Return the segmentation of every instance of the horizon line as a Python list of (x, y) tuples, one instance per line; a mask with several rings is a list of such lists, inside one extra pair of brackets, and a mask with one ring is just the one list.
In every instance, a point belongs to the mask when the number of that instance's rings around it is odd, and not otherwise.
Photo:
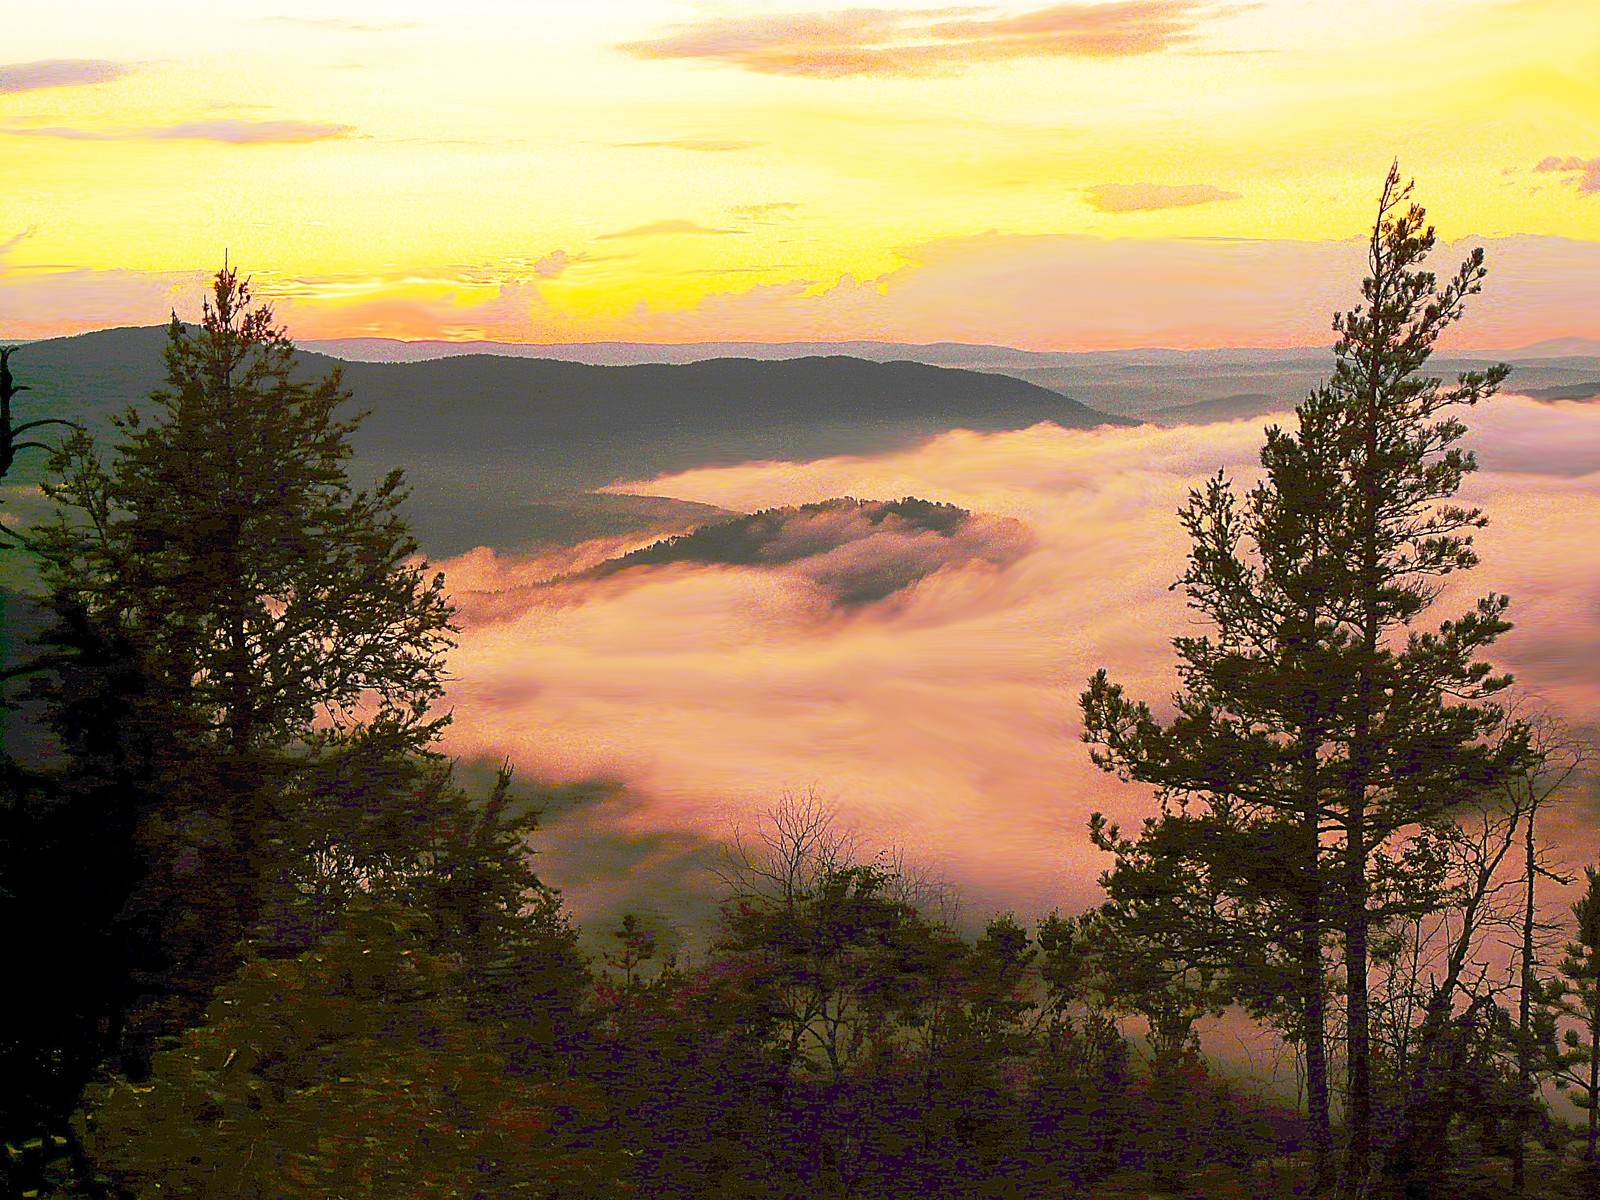
[[(1144, 344), (1110, 348), (1102, 347), (1035, 349), (1003, 343), (967, 342), (953, 340), (903, 341), (864, 338), (846, 339), (788, 339), (768, 341), (740, 338), (685, 341), (616, 340), (545, 342), (497, 339), (405, 338), (379, 334), (361, 334), (336, 337), (289, 338), (296, 346), (305, 347), (365, 342), (385, 343), (400, 347), (436, 346), (445, 347), (497, 346), (562, 349), (617, 347), (691, 348), (713, 346), (883, 346), (925, 349), (948, 346), (1034, 355), (1122, 354), (1152, 352), (1187, 354), (1226, 351), (1330, 351), (1333, 343), (1254, 344), (1236, 343), (1199, 346)], [(1440, 352), (1437, 357), (1464, 354), (1499, 354), (1529, 351), (1565, 341), (1591, 346), (1600, 355), (1600, 340), (1579, 335), (1559, 335), (1516, 347), (1469, 347)], [(127, 330), (165, 329), (169, 321), (145, 325), (116, 325), (34, 338), (20, 338), (0, 334), (0, 343), (24, 346)]]

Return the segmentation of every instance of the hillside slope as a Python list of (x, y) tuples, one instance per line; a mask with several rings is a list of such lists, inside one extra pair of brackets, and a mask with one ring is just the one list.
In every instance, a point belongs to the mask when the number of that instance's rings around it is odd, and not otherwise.
[[(729, 357), (675, 365), (598, 366), (532, 358), (468, 355), (410, 363), (344, 362), (302, 350), (299, 363), (309, 378), (340, 367), (357, 405), (371, 413), (358, 434), (358, 477), (371, 478), (396, 466), (404, 468), (415, 493), (409, 515), (429, 555), (440, 558), (481, 544), (510, 548), (682, 525), (687, 514), (658, 500), (590, 495), (607, 484), (699, 467), (763, 459), (801, 459), (890, 451), (955, 428), (989, 431), (1019, 428), (1049, 420), (1071, 429), (1136, 422), (1091, 410), (1066, 396), (1009, 376), (907, 362), (872, 362), (840, 355), (765, 361)], [(28, 344), (13, 359), (18, 377), (33, 389), (25, 395), (27, 415), (68, 415), (103, 433), (111, 413), (144, 400), (163, 377), (164, 327), (109, 330)], [(12, 484), (36, 483), (40, 461), (23, 464)], [(12, 493), (12, 508), (27, 508), (27, 497)]]

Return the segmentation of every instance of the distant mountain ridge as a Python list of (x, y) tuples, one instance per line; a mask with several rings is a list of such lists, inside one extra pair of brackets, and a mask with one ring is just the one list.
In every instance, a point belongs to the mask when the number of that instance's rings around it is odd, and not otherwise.
[[(885, 431), (901, 427), (999, 429), (1049, 420), (1068, 428), (1137, 424), (1128, 418), (1099, 412), (1061, 394), (1005, 376), (908, 362), (879, 363), (843, 356), (775, 360), (715, 359), (693, 363), (594, 366), (549, 360), (469, 356), (408, 364), (346, 364), (345, 382), (374, 412), (364, 436), (370, 441), (408, 445), (416, 438), (408, 422), (434, 417), (448, 420), (452, 429), (520, 440), (698, 436), (713, 429), (762, 441), (761, 431), (791, 429), (803, 439), (806, 428), (841, 423)], [(782, 452), (786, 442), (776, 439), (772, 450)], [(639, 448), (627, 447), (629, 461)]]
[[(766, 358), (697, 358), (683, 363), (583, 364), (546, 357), (464, 354), (400, 363), (344, 361), (299, 345), (301, 372), (314, 378), (338, 367), (361, 406), (373, 408), (380, 423), (394, 416), (385, 406), (422, 400), (465, 417), (511, 417), (534, 422), (542, 433), (567, 434), (590, 429), (594, 421), (632, 420), (680, 426), (706, 419), (745, 425), (752, 419), (803, 420), (854, 418), (888, 421), (970, 413), (978, 421), (1034, 416), (1072, 427), (1131, 423), (1036, 385), (1020, 387), (1009, 377), (905, 360), (871, 360), (838, 353)], [(145, 398), (163, 377), (166, 326), (116, 329), (27, 343), (17, 357), (17, 370), (29, 373), (37, 404), (54, 412), (71, 404), (93, 419)]]
[[(1050, 421), (1071, 429), (1133, 423), (1200, 424), (1290, 410), (1329, 374), (1332, 352), (1315, 348), (1115, 351), (1048, 353), (954, 343), (909, 346), (864, 341), (847, 343), (715, 343), (665, 347), (608, 343), (585, 347), (514, 347), (519, 356), (456, 353), (407, 363), (343, 361), (302, 345), (300, 367), (309, 378), (339, 367), (359, 406), (373, 410), (357, 439), (359, 475), (403, 466), (416, 493), (407, 513), (431, 557), (443, 557), (483, 544), (509, 549), (686, 528), (717, 511), (655, 497), (594, 493), (607, 485), (702, 467), (770, 459), (798, 460), (889, 452), (956, 428), (995, 432)], [(27, 343), (12, 361), (19, 378), (33, 389), (21, 397), (22, 417), (67, 414), (103, 432), (111, 413), (146, 398), (164, 375), (165, 326), (115, 329)], [(1600, 379), (1600, 357), (1555, 353), (1589, 347), (1583, 339), (1561, 339), (1528, 348), (1542, 357), (1516, 358), (1508, 390), (1547, 400), (1591, 398)], [(565, 350), (632, 359), (673, 354), (685, 361), (596, 365), (527, 355)], [(1442, 357), (1430, 365), (1443, 377), (1489, 364), (1491, 357)], [(24, 515), (37, 499), (10, 487), (0, 502)], [(36, 484), (41, 461), (35, 456), (7, 484)], [(745, 357), (707, 357), (731, 349)]]
[[(776, 360), (843, 354), (875, 362), (905, 361), (1009, 375), (1070, 396), (1101, 412), (1147, 418), (1159, 423), (1205, 423), (1222, 418), (1213, 403), (1254, 395), (1267, 397), (1262, 412), (1291, 409), (1329, 375), (1333, 361), (1331, 345), (1286, 348), (1228, 347), (1185, 350), (1157, 347), (1122, 350), (1033, 351), (1003, 346), (947, 342), (908, 344), (867, 341), (838, 342), (586, 343), (555, 344), (415, 342), (370, 338), (305, 343), (308, 347), (351, 360), (412, 361), (480, 353), (600, 364), (689, 363), (724, 357)], [(1479, 370), (1504, 358), (1515, 366), (1511, 390), (1570, 388), (1600, 376), (1600, 340), (1562, 337), (1514, 350), (1457, 350), (1443, 355), (1432, 364), (1446, 379), (1461, 371)], [(1195, 422), (1184, 419), (1180, 408), (1196, 404)]]
[(1551, 402), (1568, 400), (1575, 401), (1587, 401), (1600, 399), (1600, 378), (1574, 384), (1545, 388), (1526, 389), (1521, 393), (1537, 400)]
[[(490, 341), (409, 340), (375, 337), (306, 340), (299, 343), (305, 349), (349, 361), (406, 362), (475, 354), (546, 358), (599, 365), (630, 365), (642, 363), (685, 363), (727, 357), (766, 359), (843, 355), (877, 361), (905, 360), (978, 369), (1000, 362), (1044, 367), (1106, 361), (1148, 365), (1186, 361), (1235, 364), (1297, 361), (1331, 357), (1331, 346), (1178, 348), (1154, 346), (1109, 350), (1038, 351), (998, 344), (953, 342), (905, 343), (868, 340), (763, 342), (741, 341), (650, 343), (607, 341), (567, 343), (533, 343)], [(1510, 349), (1472, 349), (1453, 352), (1454, 356), (1476, 358), (1522, 358), (1600, 357), (1600, 339), (1561, 337)]]
[[(1323, 347), (1175, 349), (1154, 348), (1108, 351), (1039, 352), (999, 346), (945, 342), (916, 345), (868, 341), (765, 343), (733, 342), (658, 344), (607, 342), (545, 345), (489, 342), (415, 342), (371, 338), (300, 342), (301, 356), (317, 373), (343, 362), (353, 371), (364, 362), (419, 362), (484, 356), (598, 365), (689, 365), (719, 358), (772, 361), (845, 356), (878, 363), (907, 362), (1010, 376), (1068, 396), (1100, 413), (1153, 419), (1165, 424), (1182, 418), (1181, 407), (1260, 396), (1268, 408), (1290, 409), (1327, 377), (1332, 365), (1331, 349)], [(1451, 352), (1431, 364), (1444, 377), (1506, 359), (1515, 368), (1507, 390), (1548, 398), (1545, 393), (1570, 398), (1600, 376), (1600, 342), (1579, 338), (1560, 338), (1509, 351)], [(94, 358), (138, 368), (150, 381), (159, 378), (164, 327), (116, 329), (28, 343), (19, 358), (82, 359), (92, 346)], [(1210, 408), (1200, 407), (1195, 414), (1208, 420)]]
[[(1137, 424), (1012, 376), (902, 361), (876, 362), (844, 356), (768, 360), (720, 359), (681, 364), (598, 366), (542, 359), (468, 355), (410, 363), (346, 363), (302, 348), (299, 367), (309, 379), (339, 367), (358, 407), (372, 412), (356, 437), (360, 474), (402, 467), (415, 492), (408, 514), (430, 556), (441, 557), (484, 544), (507, 548), (561, 543), (680, 524), (692, 507), (626, 496), (598, 500), (590, 494), (607, 485), (702, 467), (768, 459), (800, 460), (897, 450), (955, 428), (997, 432), (1051, 421), (1068, 428)], [(103, 432), (112, 413), (146, 398), (164, 375), (165, 327), (111, 330), (27, 344), (13, 361), (32, 415), (70, 415)]]
[(1147, 418), (1150, 423), (1166, 427), (1220, 423), (1252, 418), (1293, 409), (1297, 402), (1267, 393), (1245, 393), (1174, 406), (1149, 413)]
[(1524, 358), (1536, 358), (1540, 357), (1559, 358), (1579, 356), (1600, 357), (1600, 339), (1570, 336), (1544, 340), (1504, 353)]

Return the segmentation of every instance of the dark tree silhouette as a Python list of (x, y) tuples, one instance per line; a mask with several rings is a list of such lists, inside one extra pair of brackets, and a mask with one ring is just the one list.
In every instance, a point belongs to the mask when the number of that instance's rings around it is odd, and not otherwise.
[(1584, 1159), (1584, 1195), (1591, 1200), (1600, 1194), (1600, 1071), (1600, 870), (1586, 868), (1587, 887), (1583, 896), (1571, 906), (1576, 928), (1559, 968), (1564, 984), (1561, 1004), (1566, 1016), (1575, 1021), (1577, 1027), (1564, 1029), (1561, 1044), (1551, 1049), (1550, 1060), (1557, 1088), (1574, 1091), (1573, 1103), (1588, 1114)]
[[(56, 425), (78, 429), (75, 422), (60, 418), (42, 418), (18, 424), (13, 423), (12, 402), (17, 394), (30, 389), (28, 385), (16, 383), (10, 368), (10, 359), (19, 347), (0, 347), (0, 482), (10, 471), (20, 450), (33, 449), (53, 452), (54, 448), (46, 443), (33, 440), (18, 440), (22, 435), (39, 428)], [(17, 545), (27, 545), (27, 539), (0, 523), (0, 548), (8, 548), (6, 538)]]
[[(85, 823), (59, 779), (16, 761), (5, 745), (10, 701), (3, 689), (12, 681), (48, 670), (64, 654), (76, 655), (97, 684), (92, 695), (75, 696), (68, 724), (92, 739), (117, 726), (120, 696), (138, 685), (125, 648), (94, 638), (84, 623), (66, 614), (51, 652), (12, 662), (8, 608), (12, 599), (0, 592), (0, 926), (12, 931), (6, 962), (23, 985), (13, 988), (8, 1004), (9, 1018), (0, 1028), (0, 1140), (7, 1149), (0, 1163), (0, 1185), (21, 1194), (43, 1187), (64, 1159), (80, 1179), (93, 1174), (69, 1120), (84, 1086), (115, 1040), (126, 967), (111, 925), (140, 873), (136, 855), (129, 853), (135, 807), (124, 794), (103, 795), (95, 823)], [(18, 347), (0, 347), (0, 481), (9, 473), (22, 449), (53, 450), (47, 443), (19, 439), (24, 433), (53, 424), (78, 429), (77, 423), (55, 417), (14, 424), (12, 400), (29, 386), (16, 383), (9, 362)], [(29, 539), (0, 525), (0, 550), (30, 549)]]
[[(118, 920), (150, 941), (156, 961), (134, 975), (140, 995), (124, 1032), (122, 1067), (136, 1075), (145, 1070), (156, 1041), (192, 1024), (239, 961), (241, 941), (262, 914), (263, 884), (301, 850), (293, 819), (308, 806), (326, 805), (344, 780), (366, 792), (348, 799), (366, 810), (416, 783), (404, 762), (427, 749), (447, 718), (430, 716), (452, 630), (442, 580), (411, 561), (416, 548), (397, 512), (405, 493), (395, 471), (372, 493), (356, 490), (346, 472), (356, 420), (338, 416), (347, 398), (337, 372), (313, 384), (294, 378), (294, 347), (232, 269), (218, 272), (198, 331), (170, 324), (166, 383), (152, 395), (150, 414), (131, 409), (113, 423), (120, 436), (106, 464), (85, 432), (74, 432), (54, 458), (55, 481), (45, 486), (63, 514), (36, 538), (54, 605), (106, 641), (129, 646), (144, 677), (123, 727), (138, 733), (117, 749), (116, 777), (139, 783), (147, 802), (135, 835), (147, 870)], [(69, 659), (55, 684), (58, 713), (83, 684)]]
[[(1462, 616), (1426, 632), (1413, 626), (1437, 594), (1436, 579), (1477, 565), (1470, 532), (1487, 522), (1481, 512), (1451, 503), (1474, 457), (1456, 446), (1466, 428), (1449, 410), (1475, 404), (1494, 393), (1510, 368), (1462, 375), (1452, 388), (1421, 373), (1441, 332), (1457, 321), (1486, 274), (1480, 249), (1443, 286), (1421, 266), (1436, 239), (1395, 166), (1383, 184), (1360, 307), (1337, 318), (1334, 376), (1297, 408), (1297, 430), (1269, 429), (1261, 460), (1266, 476), (1241, 505), (1222, 475), (1193, 495), (1181, 515), (1194, 547), (1181, 585), (1216, 633), (1174, 639), (1182, 685), (1173, 720), (1164, 724), (1099, 671), (1082, 697), (1086, 739), (1099, 766), (1159, 788), (1176, 820), (1192, 805), (1217, 836), (1169, 837), (1158, 821), (1147, 838), (1167, 838), (1160, 852), (1203, 870), (1240, 930), (1255, 912), (1269, 915), (1257, 929), (1264, 949), (1286, 948), (1303, 967), (1294, 989), (1308, 1057), (1322, 1038), (1325, 943), (1336, 934), (1343, 959), (1347, 1012), (1346, 1193), (1359, 1195), (1371, 1171), (1373, 1086), (1368, 987), (1371, 933), (1391, 919), (1442, 902), (1405, 854), (1408, 833), (1493, 788), (1521, 762), (1525, 738), (1490, 739), (1504, 715), (1489, 699), (1511, 682), (1478, 657), (1509, 626), (1506, 597), (1490, 595)], [(1325, 1062), (1312, 1086), (1314, 1106), (1326, 1104)]]
[[(30, 449), (53, 452), (54, 448), (44, 442), (18, 439), (24, 434), (42, 427), (58, 425), (78, 429), (77, 423), (61, 418), (45, 418), (14, 425), (12, 401), (21, 392), (31, 390), (28, 385), (16, 383), (9, 361), (19, 347), (0, 347), (0, 483), (9, 474), (20, 451)], [(35, 672), (39, 665), (31, 662), (9, 663), (11, 648), (7, 611), (9, 598), (0, 593), (0, 715), (8, 709), (4, 687), (11, 681)], [(30, 543), (25, 536), (0, 522), (0, 551), (29, 547)], [(6, 733), (4, 726), (0, 723), (0, 760), (6, 757)]]

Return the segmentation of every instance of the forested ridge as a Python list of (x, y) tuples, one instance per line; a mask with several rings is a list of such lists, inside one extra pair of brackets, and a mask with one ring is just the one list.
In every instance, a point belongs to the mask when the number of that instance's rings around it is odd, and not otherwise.
[[(336, 369), (369, 417), (353, 432), (353, 478), (380, 478), (395, 466), (404, 469), (410, 490), (407, 523), (427, 553), (442, 559), (484, 544), (507, 550), (629, 532), (656, 524), (665, 500), (591, 492), (606, 484), (706, 466), (772, 458), (890, 451), (950, 429), (1017, 430), (1045, 420), (1069, 428), (1135, 424), (1128, 418), (1088, 408), (1065, 395), (1010, 376), (903, 361), (873, 362), (834, 353), (766, 363), (728, 358), (684, 364), (646, 363), (615, 367), (477, 353), (412, 363), (344, 362), (301, 350), (290, 377), (308, 383)], [(107, 330), (27, 345), (36, 410), (70, 415), (98, 435), (110, 433), (109, 417), (143, 398), (162, 376), (163, 328)], [(36, 484), (44, 459), (19, 459), (16, 483)]]
[[(1473, 535), (1490, 517), (1456, 498), (1474, 463), (1460, 413), (1492, 399), (1509, 369), (1494, 365), (1445, 383), (1426, 373), (1433, 346), (1485, 284), (1481, 250), (1442, 280), (1426, 268), (1436, 237), (1395, 169), (1383, 184), (1359, 306), (1339, 316), (1329, 378), (1264, 439), (1260, 480), (1245, 491), (1219, 473), (1178, 512), (1191, 552), (1176, 586), (1197, 619), (1172, 645), (1180, 683), (1169, 704), (1129, 695), (1110, 662), (1081, 691), (1081, 736), (1095, 764), (1156, 796), (1157, 813), (1131, 832), (1097, 815), (1083, 835), (1105, 854), (1104, 903), (1084, 913), (995, 914), (958, 922), (959, 898), (895, 848), (864, 844), (814, 792), (785, 793), (726, 845), (718, 874), (719, 921), (707, 944), (677, 955), (646, 913), (591, 932), (594, 955), (539, 870), (538, 802), (507, 763), (480, 789), (440, 749), (456, 611), (406, 523), (407, 482), (398, 469), (362, 488), (352, 470), (364, 396), (335, 368), (314, 377), (235, 269), (218, 271), (200, 326), (171, 322), (160, 386), (96, 437), (72, 420), (27, 416), (27, 347), (0, 350), (0, 479), (22, 458), (43, 463), (52, 520), (0, 531), (0, 548), (43, 581), (43, 626), (5, 667), (0, 709), (42, 713), (51, 756), (0, 755), (0, 916), (11, 983), (0, 1038), (0, 1183), (19, 1197), (504, 1197), (1061, 1198), (1161, 1193), (1223, 1197), (1600, 1197), (1600, 869), (1564, 920), (1550, 921), (1549, 888), (1571, 882), (1547, 851), (1539, 821), (1582, 771), (1587, 748), (1521, 696), (1491, 655), (1511, 627), (1509, 598), (1489, 593), (1458, 613), (1439, 604), (1440, 582), (1479, 565)], [(826, 555), (849, 522), (943, 545), (979, 518), (961, 508), (909, 498), (828, 502), (728, 519), (601, 564), (595, 576), (682, 563), (757, 564)], [(1198, 1029), (1227, 1012), (1293, 1050), (1302, 1078), (1298, 1102), (1207, 1063)], [(834, 580), (845, 602), (883, 599), (931, 567), (872, 563)]]

